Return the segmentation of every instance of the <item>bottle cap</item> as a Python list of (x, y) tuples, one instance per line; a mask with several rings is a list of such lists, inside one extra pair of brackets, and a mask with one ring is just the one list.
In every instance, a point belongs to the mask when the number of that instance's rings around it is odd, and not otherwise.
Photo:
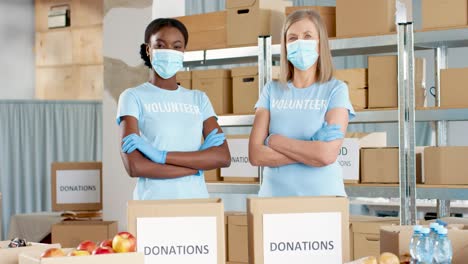
[(448, 231), (446, 228), (442, 227), (438, 229), (438, 234), (441, 235), (447, 235)]
[(420, 225), (415, 225), (413, 228), (414, 232), (419, 232), (420, 233), (421, 232), (423, 227)]
[(430, 229), (435, 231), (436, 230), (438, 229), (436, 228), (440, 226), (439, 223), (431, 223), (430, 225)]
[(428, 228), (422, 228), (422, 232), (421, 230), (422, 234), (429, 234), (430, 233), (430, 229)]

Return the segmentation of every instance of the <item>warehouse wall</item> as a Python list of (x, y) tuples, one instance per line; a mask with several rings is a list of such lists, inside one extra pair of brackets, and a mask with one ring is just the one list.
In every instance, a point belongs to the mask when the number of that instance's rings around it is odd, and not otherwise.
[(33, 52), (34, 42), (34, 0), (2, 0), (0, 3), (0, 56), (1, 60), (0, 67), (0, 79), (2, 83), (0, 87), (0, 99), (34, 99), (34, 84), (35, 80), (34, 67), (34, 56)]

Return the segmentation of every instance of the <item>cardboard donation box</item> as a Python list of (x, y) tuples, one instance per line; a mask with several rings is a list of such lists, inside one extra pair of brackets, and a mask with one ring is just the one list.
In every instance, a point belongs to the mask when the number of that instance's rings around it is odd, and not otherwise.
[(118, 223), (115, 221), (65, 221), (60, 223), (52, 225), (52, 243), (60, 243), (64, 247), (75, 247), (81, 242), (85, 240), (89, 240), (93, 241), (98, 242), (108, 239), (112, 239), (118, 232)]
[(259, 97), (258, 66), (252, 66), (250, 67), (243, 67), (235, 68), (231, 70), (233, 85), (233, 114), (254, 114), (254, 107)]
[(207, 264), (225, 264), (225, 256), (224, 207), (221, 199), (195, 199), (191, 200), (171, 200), (149, 201), (128, 201), (128, 229), (130, 233), (136, 234), (137, 242), (137, 251), (145, 254), (145, 264), (158, 263), (173, 264), (180, 263)]
[(468, 0), (422, 0), (421, 4), (422, 16), (422, 28), (425, 29), (444, 28), (451, 27), (464, 26), (468, 25)]
[(204, 175), (206, 183), (207, 182), (221, 182), (223, 180), (220, 175), (220, 169), (216, 169), (214, 170), (204, 171)]
[(248, 263), (249, 259), (248, 250), (248, 236), (247, 215), (244, 213), (240, 214), (233, 214), (227, 216), (228, 222), (228, 261), (232, 262), (243, 263)]
[(258, 171), (258, 167), (251, 165), (249, 159), (248, 151), (249, 139), (249, 135), (240, 135), (238, 136), (228, 136), (227, 141), (230, 149), (231, 157), (231, 166), (227, 168), (221, 168), (221, 176), (225, 182), (259, 182)]
[(17, 264), (18, 262), (18, 258), (20, 254), (33, 251), (44, 251), (49, 248), (59, 248), (62, 246), (59, 244), (46, 244), (34, 243), (33, 242), (31, 246), (16, 248), (8, 248), (8, 243), (9, 245), (10, 241), (0, 241), (0, 263), (3, 264)]
[(298, 263), (343, 263), (349, 260), (349, 204), (347, 198), (341, 197), (287, 197), (283, 198), (249, 198), (247, 203), (249, 234), (249, 264), (267, 263), (271, 264)]
[[(102, 264), (106, 263), (119, 264), (144, 264), (144, 258), (143, 254), (135, 252), (131, 253), (125, 253), (103, 254), (99, 255), (77, 256), (67, 256), (61, 257), (41, 258), (40, 256), (43, 251), (34, 251), (30, 252), (24, 253), (19, 256), (19, 264)], [(74, 249), (63, 249), (64, 253), (67, 254)]]
[(336, 35), (336, 7), (332, 6), (293, 6), (291, 7), (286, 7), (285, 11), (286, 15), (287, 16), (288, 16), (295, 11), (300, 10), (313, 10), (319, 13), (320, 16), (325, 24), (329, 38), (335, 37)]
[(52, 211), (98, 211), (102, 210), (102, 162), (56, 162), (52, 164), (51, 172), (52, 174), (51, 184), (52, 198)]
[(468, 91), (467, 87), (468, 81), (468, 68), (454, 68), (448, 69), (441, 70), (441, 107), (464, 107), (468, 106)]
[(347, 37), (363, 35), (371, 35), (388, 34), (396, 32), (395, 18), (396, 6), (396, 0), (336, 0), (336, 29), (337, 37)]
[(350, 240), (351, 243), (352, 259), (358, 259), (369, 256), (380, 256), (380, 227), (386, 225), (386, 226), (394, 224), (397, 225), (400, 223), (399, 218), (391, 217), (384, 217), (362, 216), (350, 216), (350, 224), (352, 232), (350, 234), (351, 239)]
[(200, 90), (206, 93), (209, 98), (214, 109), (216, 114), (227, 114), (232, 113), (232, 90), (231, 71), (222, 69), (216, 69), (212, 70), (198, 70), (192, 71), (192, 89)]
[(226, 0), (227, 20), (227, 44), (232, 47), (237, 46), (257, 45), (259, 36), (271, 35), (273, 44), (280, 44), (282, 26), (285, 19), (284, 9), (288, 6), (292, 6), (291, 2), (283, 0)]
[(190, 36), (188, 41), (187, 50), (202, 50), (223, 48), (227, 47), (226, 24), (227, 15), (226, 11), (222, 11), (218, 12), (214, 12), (180, 17), (175, 18), (184, 23)]
[(192, 76), (191, 71), (180, 71), (176, 73), (176, 78), (178, 85), (179, 85), (187, 89), (191, 89), (192, 85)]
[(338, 164), (342, 167), (343, 173), (343, 177), (346, 182), (351, 182), (356, 183), (360, 181), (360, 152), (361, 148), (378, 147), (386, 147), (387, 143), (386, 132), (376, 132), (374, 133), (347, 133), (342, 145), (338, 158)]
[(468, 164), (468, 147), (456, 146), (452, 146), (448, 147), (428, 147), (424, 149), (424, 175), (426, 184), (445, 185), (464, 185), (468, 184), (468, 172), (466, 169), (466, 164)]

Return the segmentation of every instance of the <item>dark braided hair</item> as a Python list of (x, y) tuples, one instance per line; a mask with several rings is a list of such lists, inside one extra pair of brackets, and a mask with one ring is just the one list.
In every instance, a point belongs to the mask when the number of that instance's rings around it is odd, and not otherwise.
[(147, 45), (149, 45), (149, 42), (152, 35), (158, 32), (161, 28), (166, 27), (172, 27), (176, 28), (181, 32), (184, 37), (185, 41), (185, 47), (187, 46), (188, 40), (188, 31), (184, 24), (178, 20), (171, 18), (159, 18), (152, 21), (147, 27), (145, 31), (144, 43), (140, 45), (140, 55), (144, 63), (147, 67), (152, 68), (151, 61), (147, 53)]

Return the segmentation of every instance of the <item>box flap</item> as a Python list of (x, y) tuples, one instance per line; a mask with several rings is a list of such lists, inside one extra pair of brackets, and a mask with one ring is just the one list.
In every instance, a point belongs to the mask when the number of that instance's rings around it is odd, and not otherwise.
[(257, 76), (258, 74), (258, 67), (256, 66), (250, 66), (248, 67), (241, 67), (233, 68), (231, 71), (231, 75), (232, 77), (249, 76)]
[(225, 3), (226, 9), (244, 8), (248, 8), (253, 7), (259, 4), (258, 1), (262, 1), (260, 0), (226, 0)]
[(223, 69), (215, 69), (211, 70), (196, 70), (192, 71), (192, 79), (203, 79), (222, 78), (230, 78), (231, 74), (231, 70)]
[(234, 215), (228, 216), (228, 225), (245, 226), (247, 226), (247, 215), (245, 213), (242, 215)]

